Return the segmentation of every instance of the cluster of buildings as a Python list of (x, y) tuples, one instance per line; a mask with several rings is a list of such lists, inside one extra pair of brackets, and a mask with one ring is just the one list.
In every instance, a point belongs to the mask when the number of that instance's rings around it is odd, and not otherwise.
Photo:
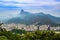
[[(23, 24), (16, 24), (12, 23), (10, 24), (2, 24), (0, 27), (7, 29), (9, 31), (13, 29), (23, 29), (27, 31), (33, 31), (38, 30), (38, 26), (32, 25), (27, 26)], [(39, 26), (39, 30), (48, 30), (48, 27), (49, 29), (50, 30), (60, 30), (60, 27), (49, 27), (50, 26), (48, 25), (41, 25), (43, 26)]]

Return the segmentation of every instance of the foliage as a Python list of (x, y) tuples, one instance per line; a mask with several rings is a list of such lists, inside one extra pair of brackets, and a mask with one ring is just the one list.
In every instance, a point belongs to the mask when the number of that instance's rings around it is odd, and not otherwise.
[(23, 29), (24, 30), (18, 29), (14, 29), (10, 31), (16, 34), (25, 34), (27, 32)]
[(0, 23), (0, 27), (2, 24), (4, 23)]
[(0, 36), (0, 40), (8, 40), (7, 37), (4, 36)]
[(23, 36), (22, 34), (24, 33), (20, 34), (15, 33), (17, 34), (15, 34), (10, 31), (8, 31), (5, 29), (2, 31), (0, 31), (0, 40), (60, 40), (60, 33), (56, 33), (53, 31), (48, 31), (50, 30), (46, 31), (48, 30), (40, 31), (39, 30), (32, 32), (26, 32)]

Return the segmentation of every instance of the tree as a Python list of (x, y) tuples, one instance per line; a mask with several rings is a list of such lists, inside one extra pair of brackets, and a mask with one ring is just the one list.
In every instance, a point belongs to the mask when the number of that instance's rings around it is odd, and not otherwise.
[(18, 29), (12, 29), (11, 32), (17, 34), (25, 34), (27, 32), (23, 29), (24, 30)]
[(0, 27), (2, 24), (4, 23), (0, 23)]
[(0, 36), (0, 40), (8, 40), (6, 36)]

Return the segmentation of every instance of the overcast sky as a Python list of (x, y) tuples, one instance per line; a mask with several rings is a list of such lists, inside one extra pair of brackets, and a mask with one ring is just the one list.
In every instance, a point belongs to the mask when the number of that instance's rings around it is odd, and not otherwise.
[(0, 18), (6, 17), (10, 17), (11, 15), (11, 17), (16, 15), (21, 11), (19, 10), (23, 9), (30, 12), (34, 13), (37, 12), (35, 13), (39, 12), (43, 12), (47, 14), (50, 14), (54, 16), (60, 17), (60, 0), (0, 0)]

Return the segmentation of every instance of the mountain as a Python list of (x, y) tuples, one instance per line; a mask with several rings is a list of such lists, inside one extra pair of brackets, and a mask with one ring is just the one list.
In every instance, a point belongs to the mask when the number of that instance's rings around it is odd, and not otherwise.
[(9, 19), (6, 23), (14, 23), (19, 24), (17, 23), (29, 25), (35, 24), (38, 25), (46, 25), (44, 24), (48, 25), (52, 25), (52, 24), (56, 25), (56, 24), (60, 25), (60, 18), (56, 17), (53, 16), (48, 14), (44, 14), (43, 12), (32, 14), (34, 13), (27, 12), (22, 9), (20, 13), (17, 17)]

